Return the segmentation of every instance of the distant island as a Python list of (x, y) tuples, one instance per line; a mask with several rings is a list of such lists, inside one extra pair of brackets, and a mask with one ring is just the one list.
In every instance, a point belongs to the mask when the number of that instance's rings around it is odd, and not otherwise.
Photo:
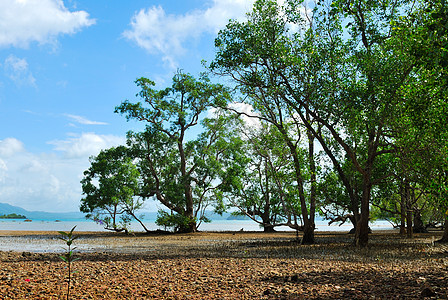
[(26, 216), (14, 213), (9, 213), (11, 214), (4, 215), (0, 215), (0, 219), (27, 219), (27, 217)]

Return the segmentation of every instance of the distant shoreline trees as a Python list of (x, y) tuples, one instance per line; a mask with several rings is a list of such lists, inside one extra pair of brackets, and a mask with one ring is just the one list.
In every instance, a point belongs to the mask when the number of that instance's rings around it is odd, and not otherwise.
[(0, 219), (27, 219), (27, 217), (23, 215), (14, 213), (12, 213), (8, 214), (0, 215)]

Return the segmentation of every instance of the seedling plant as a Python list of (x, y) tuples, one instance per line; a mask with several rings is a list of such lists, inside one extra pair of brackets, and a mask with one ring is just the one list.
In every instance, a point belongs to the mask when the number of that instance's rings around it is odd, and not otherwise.
[(80, 258), (74, 258), (74, 250), (77, 248), (75, 247), (72, 248), (73, 241), (77, 239), (80, 236), (74, 236), (73, 233), (74, 229), (75, 231), (76, 226), (75, 226), (68, 232), (58, 231), (58, 232), (61, 236), (58, 238), (64, 241), (67, 247), (68, 248), (63, 248), (66, 250), (64, 254), (60, 256), (59, 257), (67, 264), (68, 272), (67, 292), (67, 296), (66, 299), (68, 300), (70, 295), (71, 275), (72, 274), (71, 270), (71, 266), (72, 262), (73, 262), (79, 259)]

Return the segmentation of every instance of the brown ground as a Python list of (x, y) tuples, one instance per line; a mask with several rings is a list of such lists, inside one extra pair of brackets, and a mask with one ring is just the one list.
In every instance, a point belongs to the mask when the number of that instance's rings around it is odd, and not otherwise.
[[(297, 244), (293, 233), (275, 233), (271, 234), (238, 232), (234, 233), (204, 233), (177, 235), (147, 235), (127, 236), (109, 233), (83, 233), (75, 243), (91, 245), (89, 252), (75, 253), (79, 260), (73, 263), (74, 274), (72, 280), (71, 299), (294, 299), (417, 299), (428, 295), (435, 299), (447, 299), (448, 287), (448, 245), (433, 244), (434, 235), (438, 238), (439, 234), (421, 234), (412, 239), (407, 239), (391, 233), (377, 232), (371, 235), (369, 248), (363, 249), (351, 246), (352, 236), (339, 233), (319, 233), (316, 238), (319, 244), (303, 246)], [(66, 297), (67, 277), (66, 266), (55, 253), (41, 253), (21, 252), (18, 248), (16, 252), (0, 252), (0, 299), (60, 299)], [(32, 242), (54, 242), (58, 234), (38, 232), (10, 232), (0, 231), (0, 241), (8, 242), (11, 237), (18, 239), (28, 239)]]

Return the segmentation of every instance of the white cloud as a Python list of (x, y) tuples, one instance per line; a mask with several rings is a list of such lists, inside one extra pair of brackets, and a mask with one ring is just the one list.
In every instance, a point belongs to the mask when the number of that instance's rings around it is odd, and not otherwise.
[(70, 12), (64, 5), (63, 0), (0, 0), (0, 47), (6, 47), (11, 46), (25, 48), (32, 42), (37, 42), (40, 44), (55, 44), (58, 35), (75, 33), (84, 27), (87, 27), (95, 23), (95, 20), (89, 18), (89, 14), (84, 11), (78, 11)]
[(0, 158), (0, 184), (5, 180), (8, 169), (4, 160)]
[(23, 85), (36, 86), (36, 81), (34, 77), (29, 69), (28, 62), (23, 58), (19, 58), (13, 55), (9, 55), (6, 59), (4, 63), (4, 69), (6, 76), (16, 83), (17, 85), (21, 86)]
[[(261, 127), (260, 126), (259, 113), (254, 112), (253, 106), (249, 104), (238, 102), (233, 102), (228, 105), (228, 108), (232, 110), (233, 112), (238, 113), (240, 114), (240, 118), (244, 121), (245, 127), (246, 125), (248, 129)], [(213, 118), (217, 117), (217, 109), (215, 108), (210, 108), (207, 112), (207, 118)]]
[(238, 102), (234, 102), (229, 104), (229, 108), (230, 108), (238, 112), (243, 113), (241, 116), (246, 125), (250, 128), (252, 127), (256, 127), (256, 128), (260, 127), (259, 113), (254, 112), (253, 106), (249, 104)]
[(153, 54), (162, 54), (164, 60), (174, 67), (176, 63), (176, 58), (186, 52), (184, 44), (193, 39), (198, 39), (202, 34), (207, 33), (215, 34), (227, 24), (230, 19), (240, 19), (244, 18), (246, 13), (252, 8), (253, 0), (213, 0), (209, 8), (201, 10), (194, 10), (183, 15), (167, 14), (161, 6), (156, 6), (138, 11), (133, 17), (131, 21), (131, 29), (124, 32), (124, 36), (149, 52)]
[(5, 158), (9, 157), (17, 153), (22, 152), (24, 151), (24, 147), (22, 142), (14, 138), (6, 138), (2, 140), (0, 140), (0, 157)]
[(105, 149), (125, 143), (125, 138), (112, 135), (98, 135), (94, 133), (84, 133), (79, 136), (72, 137), (67, 140), (55, 140), (48, 143), (55, 146), (55, 150), (63, 152), (64, 156), (70, 158), (74, 158), (87, 157), (98, 154), (100, 150)]
[(108, 125), (108, 123), (96, 121), (92, 121), (84, 117), (76, 115), (69, 114), (65, 114), (65, 116), (74, 121), (80, 124), (87, 125)]
[[(110, 136), (101, 136), (91, 133), (82, 135), (77, 138), (71, 138), (66, 141), (59, 141), (55, 142), (63, 153), (43, 153), (37, 154), (26, 151), (22, 142), (14, 138), (0, 140), (0, 202), (20, 206), (28, 210), (59, 211), (78, 211), (82, 193), (80, 181), (83, 177), (83, 173), (90, 165), (88, 160), (89, 156), (98, 154), (99, 149), (115, 146), (124, 141), (122, 138)], [(89, 142), (93, 145), (88, 146)]]
[(33, 173), (40, 173), (46, 170), (44, 165), (42, 165), (42, 162), (36, 159), (33, 160), (31, 160), (24, 162), (24, 164), (20, 169), (20, 171), (24, 172)]

